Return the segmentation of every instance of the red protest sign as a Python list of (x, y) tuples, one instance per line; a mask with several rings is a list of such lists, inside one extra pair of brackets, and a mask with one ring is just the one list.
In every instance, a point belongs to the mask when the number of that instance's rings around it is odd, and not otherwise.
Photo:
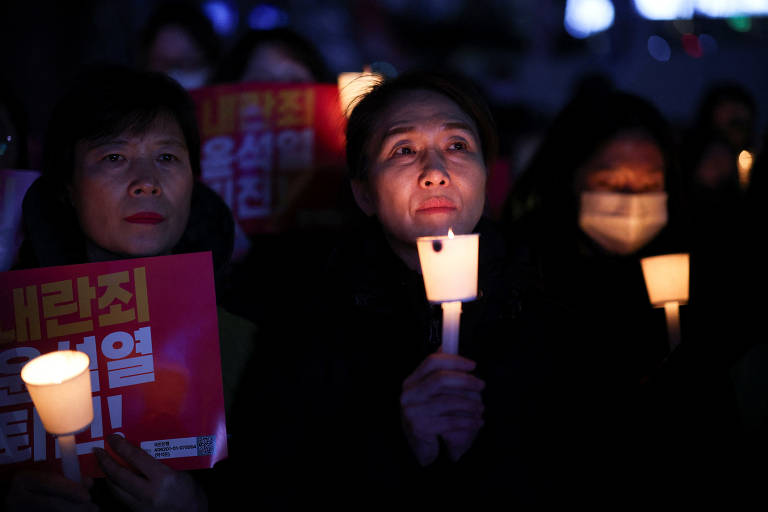
[(94, 418), (90, 426), (75, 436), (83, 474), (97, 477), (99, 473), (92, 451), (94, 447), (106, 448), (104, 438), (116, 432), (175, 469), (208, 468), (227, 455), (227, 448), (214, 284), (210, 252), (180, 255), (123, 260), (0, 273), (0, 470), (31, 464), (55, 464), (60, 452), (53, 437), (45, 432), (19, 374), (25, 363), (38, 355), (57, 350), (77, 350), (89, 354)]
[(280, 230), (293, 224), (297, 215), (325, 215), (337, 208), (338, 191), (344, 181), (344, 163), (343, 156), (345, 119), (340, 110), (337, 86), (321, 84), (276, 84), (245, 83), (221, 85), (190, 91), (196, 103), (201, 136), (201, 154), (202, 180), (221, 195), (230, 207), (236, 220), (247, 234)]

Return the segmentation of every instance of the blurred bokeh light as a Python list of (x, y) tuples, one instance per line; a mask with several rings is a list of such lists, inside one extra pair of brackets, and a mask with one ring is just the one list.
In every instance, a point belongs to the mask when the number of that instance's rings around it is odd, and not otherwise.
[(609, 29), (613, 23), (614, 19), (614, 6), (610, 0), (568, 0), (565, 9), (564, 26), (568, 33), (577, 38), (585, 38), (591, 35)]

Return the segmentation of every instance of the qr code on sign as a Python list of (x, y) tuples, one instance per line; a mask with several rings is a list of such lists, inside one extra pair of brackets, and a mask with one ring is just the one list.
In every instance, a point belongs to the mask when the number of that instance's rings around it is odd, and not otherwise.
[(214, 451), (215, 447), (215, 436), (198, 436), (197, 439), (197, 455), (200, 456), (212, 455)]

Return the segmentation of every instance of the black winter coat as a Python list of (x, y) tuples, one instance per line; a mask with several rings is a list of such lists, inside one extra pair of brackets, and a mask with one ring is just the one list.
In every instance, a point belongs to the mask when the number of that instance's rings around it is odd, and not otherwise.
[[(267, 504), (306, 503), (324, 497), (342, 508), (359, 505), (358, 496), (375, 497), (376, 505), (420, 502), (452, 509), (464, 503), (494, 503), (499, 496), (508, 504), (537, 504), (554, 499), (552, 489), (565, 481), (573, 439), (570, 410), (581, 398), (566, 368), (568, 343), (574, 326), (562, 310), (544, 301), (534, 288), (526, 287), (523, 273), (507, 261), (503, 241), (489, 222), (480, 221), (479, 299), (463, 304), (459, 345), (460, 354), (477, 362), (475, 374), (487, 383), (483, 393), (485, 423), (471, 448), (457, 463), (442, 454), (431, 466), (421, 468), (411, 453), (402, 428), (399, 400), (404, 379), (430, 354), (440, 348), (441, 306), (427, 303), (421, 276), (407, 267), (390, 248), (379, 225), (373, 221), (348, 236), (336, 247), (313, 287), (296, 295), (296, 304), (311, 305), (306, 311), (293, 310), (277, 343), (260, 354), (241, 402), (241, 426), (248, 431), (249, 443), (230, 447), (231, 460), (220, 468), (225, 480), (244, 478), (258, 467), (268, 467)], [(234, 488), (249, 487), (246, 479)]]

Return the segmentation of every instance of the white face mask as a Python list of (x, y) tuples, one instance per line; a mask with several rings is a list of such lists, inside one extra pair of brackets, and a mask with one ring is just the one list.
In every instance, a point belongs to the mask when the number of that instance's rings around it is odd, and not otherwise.
[(608, 252), (624, 255), (633, 253), (651, 241), (663, 228), (667, 222), (667, 194), (663, 192), (634, 194), (607, 192), (582, 192), (579, 225), (588, 236)]
[(204, 68), (190, 71), (188, 70), (174, 68), (167, 71), (168, 75), (175, 80), (187, 90), (203, 87), (207, 82), (209, 74), (208, 69)]

